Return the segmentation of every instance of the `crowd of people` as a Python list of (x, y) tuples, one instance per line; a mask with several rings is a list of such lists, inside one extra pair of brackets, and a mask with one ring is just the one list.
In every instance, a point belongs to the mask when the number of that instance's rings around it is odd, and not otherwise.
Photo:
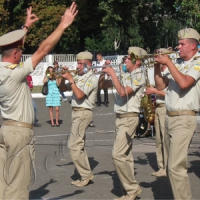
[[(164, 48), (157, 49), (154, 55), (155, 85), (146, 87), (146, 75), (142, 69), (143, 60), (148, 54), (143, 48), (134, 46), (129, 47), (127, 56), (123, 58), (120, 78), (110, 64), (110, 60), (104, 60), (101, 54), (96, 55), (99, 63), (96, 64), (103, 68), (96, 68), (100, 75), (98, 78), (92, 69), (93, 54), (85, 50), (77, 54), (77, 76), (73, 76), (70, 72), (65, 71), (68, 67), (62, 67), (65, 72), (59, 73), (58, 62), (54, 62), (54, 66), (48, 66), (43, 83), (48, 82), (48, 93), (46, 97), (46, 105), (49, 109), (50, 122), (52, 127), (59, 126), (59, 107), (61, 106), (60, 95), (65, 99), (63, 92), (72, 91), (71, 103), (72, 113), (71, 133), (68, 143), (69, 152), (74, 165), (80, 176), (78, 180), (72, 180), (71, 184), (77, 187), (83, 187), (89, 184), (94, 177), (85, 148), (86, 130), (92, 120), (93, 110), (96, 104), (101, 107), (100, 91), (104, 88), (104, 104), (108, 107), (108, 98), (107, 89), (113, 86), (116, 90), (116, 99), (113, 110), (116, 114), (116, 135), (112, 152), (113, 162), (122, 187), (123, 196), (115, 199), (128, 200), (134, 200), (143, 190), (135, 179), (134, 162), (132, 151), (132, 141), (135, 135), (139, 122), (139, 116), (141, 109), (141, 100), (144, 92), (149, 95), (156, 94), (155, 124), (156, 138), (156, 151), (158, 170), (151, 175), (158, 177), (165, 176), (169, 178), (173, 193), (174, 199), (192, 199), (192, 195), (187, 170), (187, 162), (188, 150), (194, 133), (196, 129), (196, 114), (199, 110), (200, 86), (200, 58), (198, 52), (198, 47), (200, 36), (198, 32), (190, 27), (178, 31), (178, 42), (179, 58), (172, 62), (167, 54), (169, 50)], [(33, 125), (37, 120), (31, 95), (32, 83), (29, 75), (37, 65), (52, 49), (57, 43), (66, 29), (71, 25), (78, 13), (77, 6), (74, 1), (70, 7), (66, 9), (57, 28), (41, 44), (36, 52), (23, 63), (19, 64), (22, 53), (27, 31), (38, 19), (36, 15), (32, 13), (32, 7), (27, 9), (27, 17), (23, 28), (6, 34), (0, 37), (0, 43), (2, 58), (0, 65), (1, 72), (0, 77), (0, 106), (3, 122), (0, 131), (0, 199), (29, 199), (29, 189), (34, 162), (34, 140)], [(53, 106), (56, 110), (56, 122), (53, 116)], [(85, 72), (85, 65), (89, 67)], [(22, 168), (26, 171), (25, 177)], [(18, 161), (19, 156), (23, 162)]]

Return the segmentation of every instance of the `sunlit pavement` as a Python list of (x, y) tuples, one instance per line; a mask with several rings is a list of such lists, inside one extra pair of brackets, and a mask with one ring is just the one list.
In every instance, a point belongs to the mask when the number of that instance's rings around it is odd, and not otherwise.
[[(88, 127), (86, 135), (86, 149), (93, 172), (95, 176), (92, 183), (82, 188), (76, 187), (70, 184), (72, 180), (76, 180), (78, 176), (75, 170), (67, 148), (67, 140), (70, 134), (71, 124), (71, 106), (69, 102), (63, 102), (60, 111), (60, 127), (51, 127), (49, 120), (49, 114), (48, 109), (45, 105), (45, 98), (34, 98), (38, 108), (37, 117), (42, 127), (34, 127), (34, 131), (36, 138), (35, 146), (36, 156), (35, 164), (37, 173), (33, 176), (30, 195), (30, 199), (112, 199), (121, 196), (120, 184), (113, 165), (111, 156), (112, 152), (112, 148), (115, 136), (115, 116), (113, 106), (115, 95), (110, 93), (109, 98), (109, 107), (105, 107), (102, 103), (101, 107), (95, 107), (93, 114), (93, 122), (96, 127)], [(133, 149), (135, 177), (143, 190), (138, 199), (171, 199), (173, 198), (171, 189), (167, 177), (157, 178), (150, 174), (157, 169), (155, 150), (155, 137), (150, 137), (134, 138), (133, 143)], [(190, 180), (193, 199), (200, 199), (200, 133), (200, 126), (198, 125), (197, 131), (194, 136), (189, 150), (188, 163), (188, 171)], [(1, 125), (2, 120), (0, 120)]]

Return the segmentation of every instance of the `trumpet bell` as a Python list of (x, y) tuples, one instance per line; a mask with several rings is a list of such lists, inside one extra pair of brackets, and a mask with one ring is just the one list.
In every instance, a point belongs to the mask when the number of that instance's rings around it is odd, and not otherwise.
[(146, 65), (153, 64), (151, 65), (158, 63), (154, 61), (154, 58), (159, 55), (169, 55), (170, 59), (173, 60), (177, 59), (179, 56), (178, 52), (174, 51), (169, 51), (171, 52), (166, 52), (159, 54), (150, 54), (141, 56), (137, 56), (133, 53), (130, 54), (130, 59), (133, 64), (135, 64), (136, 60), (140, 60)]

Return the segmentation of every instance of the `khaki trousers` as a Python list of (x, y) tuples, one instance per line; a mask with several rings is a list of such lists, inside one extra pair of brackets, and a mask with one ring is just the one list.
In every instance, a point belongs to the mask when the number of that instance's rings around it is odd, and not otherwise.
[(28, 128), (12, 126), (2, 125), (0, 133), (0, 199), (29, 199), (30, 186), (32, 170), (34, 165), (35, 154), (34, 145), (34, 135), (32, 130)]
[(113, 148), (112, 154), (114, 165), (122, 186), (128, 195), (132, 195), (135, 194), (136, 190), (138, 189), (138, 185), (136, 179), (135, 181), (134, 172), (134, 162), (132, 152), (132, 141), (134, 137), (135, 132), (139, 122), (139, 118), (137, 117), (130, 117), (126, 118), (116, 118), (116, 137)]
[(173, 193), (175, 199), (188, 200), (192, 199), (190, 184), (187, 171), (188, 171), (187, 162), (188, 149), (190, 145), (193, 136), (196, 129), (196, 116), (183, 115), (181, 116), (175, 116), (171, 117), (167, 115), (166, 118), (166, 129), (165, 136), (166, 134), (165, 140), (167, 151), (168, 158), (167, 162), (167, 166), (168, 174), (170, 181)]
[(161, 107), (157, 107), (155, 111), (155, 122), (154, 120), (155, 129), (156, 135), (155, 133), (156, 141), (156, 152), (158, 168), (162, 170), (163, 169), (165, 169), (164, 158), (166, 155), (166, 151), (164, 147), (164, 136), (165, 126), (166, 110), (165, 106)]
[(92, 173), (89, 162), (87, 154), (84, 148), (85, 146), (85, 136), (86, 130), (88, 126), (92, 119), (92, 111), (88, 110), (83, 110), (85, 111), (72, 111), (72, 126), (71, 133), (68, 144), (69, 151), (73, 162), (75, 166), (75, 167), (80, 175), (82, 180), (86, 179), (88, 176), (92, 175)]

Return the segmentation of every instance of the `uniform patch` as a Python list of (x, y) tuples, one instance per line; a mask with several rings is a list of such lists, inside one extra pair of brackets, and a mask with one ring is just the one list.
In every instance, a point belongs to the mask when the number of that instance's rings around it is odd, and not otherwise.
[(194, 68), (196, 71), (200, 71), (200, 62), (199, 62), (195, 64)]
[(133, 80), (133, 82), (136, 86), (137, 85), (139, 84), (138, 80)]
[(85, 84), (89, 87), (92, 87), (92, 81), (89, 81)]

